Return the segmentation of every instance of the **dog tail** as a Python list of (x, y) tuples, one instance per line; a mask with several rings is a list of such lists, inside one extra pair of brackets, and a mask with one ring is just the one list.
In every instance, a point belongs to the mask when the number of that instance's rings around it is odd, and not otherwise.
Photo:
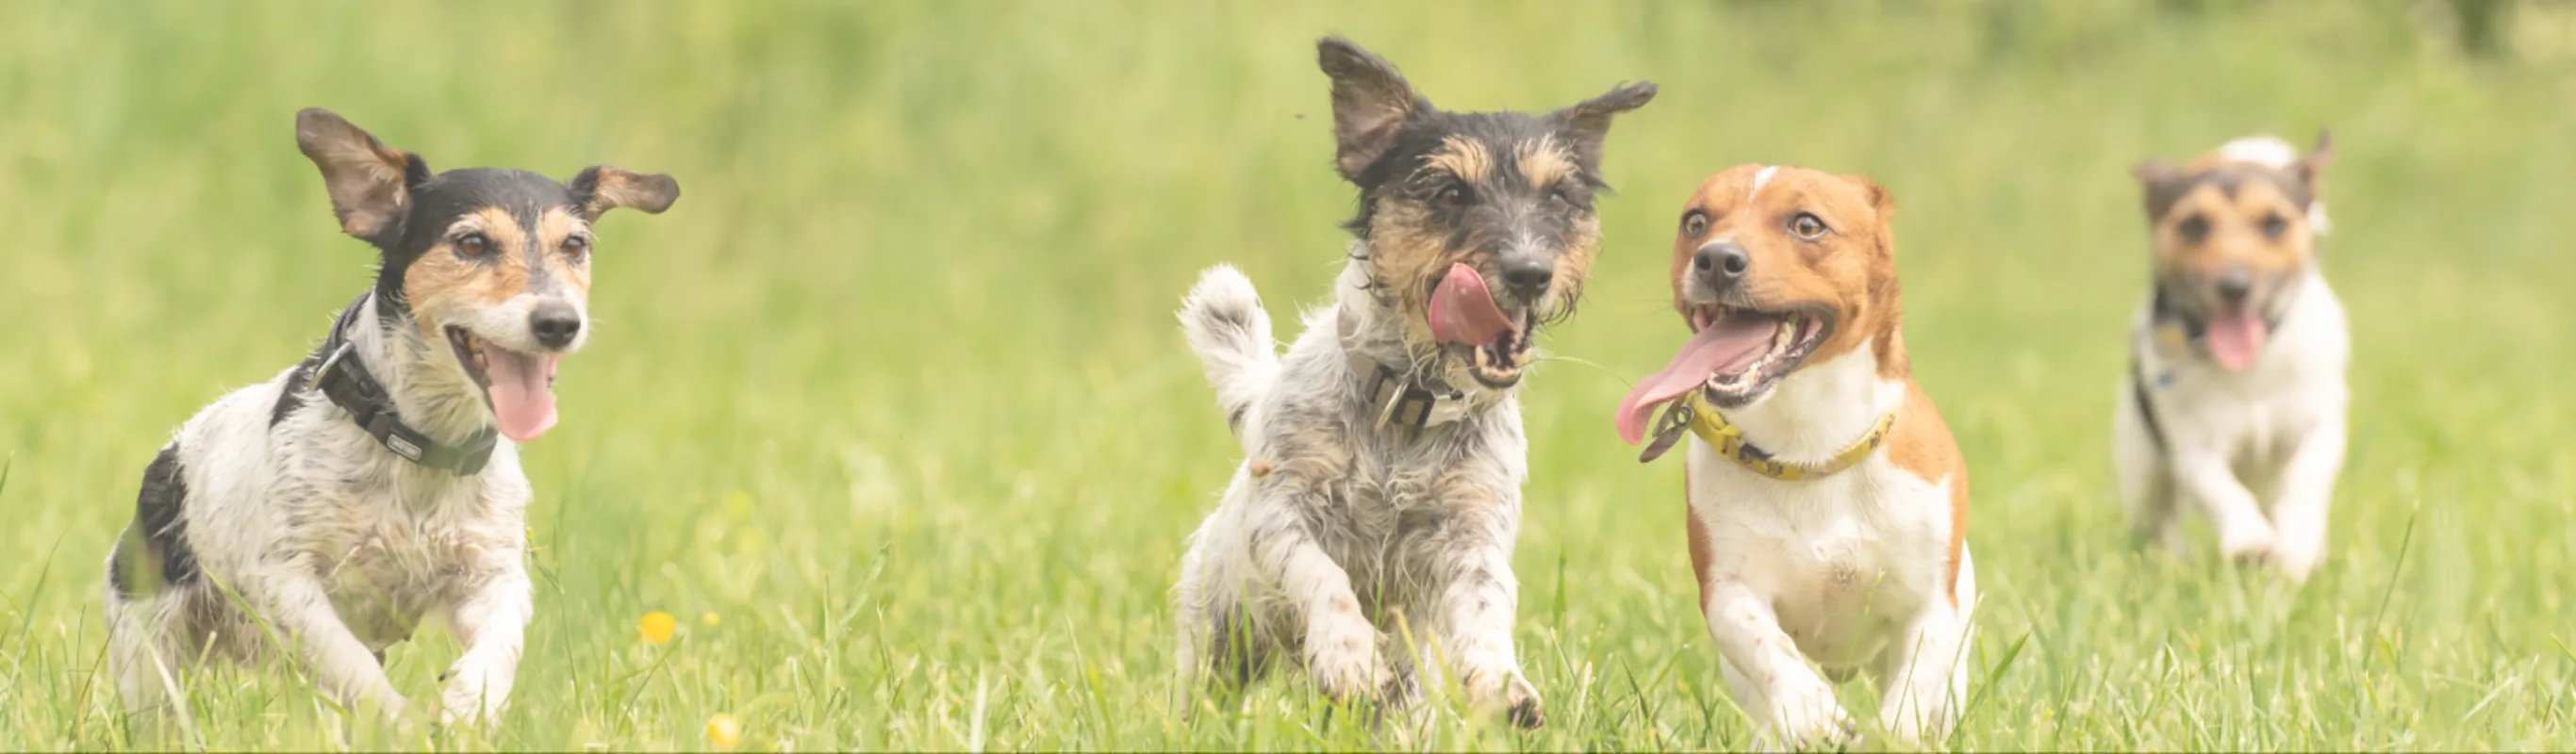
[(1219, 405), (1231, 430), (1241, 439), (1250, 414), (1275, 384), (1279, 371), (1279, 361), (1270, 319), (1250, 279), (1231, 265), (1220, 264), (1205, 271), (1186, 297), (1178, 314), (1187, 342), (1200, 359), (1207, 378), (1216, 391)]

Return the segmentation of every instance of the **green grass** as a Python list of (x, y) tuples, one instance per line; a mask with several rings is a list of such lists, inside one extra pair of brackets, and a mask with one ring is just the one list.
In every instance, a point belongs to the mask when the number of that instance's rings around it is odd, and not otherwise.
[[(327, 105), (439, 167), (506, 164), (563, 177), (598, 161), (677, 175), (686, 194), (669, 214), (605, 220), (594, 302), (599, 337), (561, 373), (565, 424), (529, 448), (538, 610), (509, 718), (492, 736), (326, 731), (311, 693), (283, 672), (215, 672), (198, 679), (196, 744), (211, 747), (701, 748), (710, 715), (734, 715), (755, 748), (1733, 748), (1748, 741), (1691, 601), (1675, 464), (1640, 466), (1610, 430), (1609, 408), (1678, 341), (1661, 282), (1675, 210), (1701, 176), (1740, 162), (1796, 163), (1874, 175), (1895, 191), (1914, 365), (1964, 446), (1976, 485), (1970, 529), (1984, 600), (1963, 749), (2576, 748), (2576, 405), (2569, 387), (2576, 88), (2566, 24), (2537, 9), (2516, 18), (2517, 54), (2474, 60), (2450, 50), (2437, 13), (2413, 3), (1950, 2), (1878, 3), (1121, 3), (10, 3), (0, 16), (0, 543), (0, 750), (136, 746), (99, 671), (101, 566), (152, 452), (183, 419), (227, 389), (264, 380), (299, 357), (367, 278), (368, 250), (337, 234), (315, 175), (288, 138), (296, 108)], [(1533, 469), (1520, 548), (1522, 653), (1552, 724), (1526, 736), (1444, 712), (1419, 738), (1371, 737), (1286, 675), (1227, 709), (1174, 710), (1169, 591), (1185, 536), (1209, 509), (1237, 454), (1168, 314), (1199, 267), (1244, 265), (1278, 308), (1325, 299), (1352, 193), (1330, 173), (1327, 102), (1310, 41), (1341, 30), (1393, 59), (1445, 107), (1547, 109), (1641, 78), (1663, 91), (1609, 137), (1604, 252), (1583, 314), (1545, 339), (1557, 356), (1524, 391)], [(2110, 487), (2106, 436), (2124, 320), (2144, 285), (2144, 231), (2127, 165), (2266, 130), (2296, 137), (2336, 128), (2328, 266), (2356, 330), (2353, 431), (2326, 567), (2297, 591), (2217, 564), (2203, 529), (2189, 559), (2133, 551)], [(435, 630), (389, 656), (398, 688), (426, 700), (455, 646)], [(652, 609), (680, 615), (682, 638), (652, 647), (634, 627)]]

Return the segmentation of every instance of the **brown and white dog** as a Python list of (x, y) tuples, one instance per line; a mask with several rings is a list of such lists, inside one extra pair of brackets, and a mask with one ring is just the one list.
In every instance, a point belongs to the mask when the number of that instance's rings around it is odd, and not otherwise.
[[(1672, 264), (1673, 304), (1695, 334), (1665, 369), (1641, 382), (1618, 407), (1618, 429), (1631, 445), (1652, 436), (1647, 461), (1690, 434), (1686, 479), (1689, 547), (1700, 588), (1701, 606), (1733, 695), (1757, 720), (1766, 743), (1799, 746), (1845, 743), (1857, 733), (1828, 680), (1870, 668), (1886, 687), (1879, 722), (1890, 738), (1907, 746), (1933, 739), (1954, 719), (1962, 700), (1975, 584), (1964, 537), (1968, 494), (1965, 464), (1933, 402), (1912, 382), (1902, 333), (1889, 193), (1871, 180), (1792, 167), (1741, 165), (1704, 181), (1683, 212)], [(1646, 422), (1656, 407), (1671, 404), (1652, 433)]]
[(2135, 531), (2141, 539), (2174, 548), (2179, 499), (2191, 498), (2216, 526), (2221, 553), (2232, 559), (2268, 563), (2291, 581), (2304, 581), (2324, 554), (2331, 492), (2345, 453), (2349, 333), (2342, 308), (2318, 270), (2315, 240), (2326, 228), (2321, 176), (2333, 153), (2324, 135), (2304, 157), (2288, 143), (2269, 137), (2240, 138), (2183, 166), (2150, 160), (2135, 167), (2152, 230), (2154, 287), (2131, 321), (2131, 372), (2122, 379), (2113, 419), (2115, 466)]

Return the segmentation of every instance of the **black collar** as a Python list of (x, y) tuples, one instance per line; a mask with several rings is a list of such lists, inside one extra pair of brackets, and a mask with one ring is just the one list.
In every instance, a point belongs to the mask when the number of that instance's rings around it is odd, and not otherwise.
[(1428, 377), (1413, 377), (1413, 370), (1401, 370), (1383, 363), (1366, 354), (1357, 342), (1356, 321), (1337, 311), (1341, 344), (1348, 366), (1359, 381), (1362, 397), (1376, 417), (1376, 426), (1416, 430), (1457, 419), (1465, 413), (1466, 394)]
[(461, 476), (473, 476), (486, 465), (496, 445), (496, 432), (487, 426), (461, 446), (440, 444), (424, 433), (403, 423), (390, 396), (352, 351), (354, 347), (343, 335), (364, 307), (369, 294), (362, 294), (338, 319), (321, 350), (323, 360), (310, 382), (348, 413), (351, 421), (395, 454), (419, 464)]

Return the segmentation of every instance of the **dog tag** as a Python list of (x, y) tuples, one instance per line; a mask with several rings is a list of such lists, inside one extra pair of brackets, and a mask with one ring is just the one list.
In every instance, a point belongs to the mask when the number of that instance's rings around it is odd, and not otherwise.
[(1680, 442), (1695, 417), (1695, 413), (1687, 401), (1673, 403), (1658, 421), (1657, 429), (1652, 433), (1652, 439), (1640, 455), (1639, 463), (1648, 463), (1658, 458)]

